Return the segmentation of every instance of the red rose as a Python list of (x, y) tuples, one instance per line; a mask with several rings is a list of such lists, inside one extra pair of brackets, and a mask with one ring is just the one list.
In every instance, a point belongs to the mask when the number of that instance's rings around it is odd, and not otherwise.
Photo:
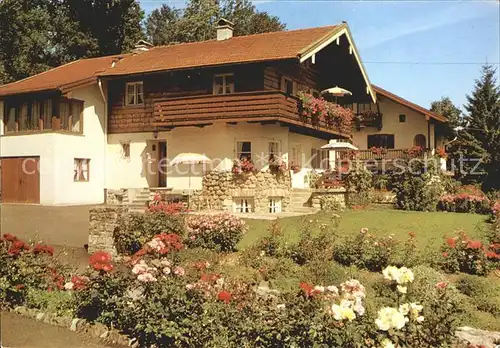
[(446, 289), (448, 285), (448, 283), (442, 281), (437, 283), (436, 282), (435, 286), (437, 289), (442, 290)]
[(231, 300), (232, 294), (227, 291), (222, 291), (218, 293), (218, 300), (222, 301), (226, 303), (229, 303)]
[(468, 242), (467, 247), (467, 248), (474, 249), (480, 249), (482, 247), (482, 243), (479, 241), (474, 241), (472, 240)]
[(447, 243), (451, 248), (455, 248), (456, 246), (456, 239), (454, 238), (448, 238), (446, 242), (447, 242)]
[(446, 258), (447, 256), (448, 258), (448, 253), (447, 252), (443, 252), (442, 255), (442, 256)]

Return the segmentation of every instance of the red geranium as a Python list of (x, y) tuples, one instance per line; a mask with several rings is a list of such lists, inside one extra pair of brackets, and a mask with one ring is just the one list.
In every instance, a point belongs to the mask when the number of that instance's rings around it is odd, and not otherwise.
[(76, 290), (80, 290), (85, 288), (89, 280), (88, 277), (73, 275), (71, 279), (71, 281), (73, 284), (73, 289)]
[(11, 234), (7, 233), (3, 235), (4, 239), (8, 241), (13, 242), (19, 239), (15, 236)]
[(20, 240), (15, 240), (11, 245), (9, 249), (8, 250), (8, 254), (11, 255), (16, 255), (23, 251), (28, 250), (29, 250), (29, 245), (24, 242)]
[(227, 291), (222, 291), (218, 293), (218, 300), (222, 301), (226, 303), (229, 303), (231, 301), (231, 297), (232, 297), (231, 293)]
[(482, 243), (480, 241), (476, 241), (472, 240), (468, 242), (467, 247), (471, 249), (480, 249), (482, 247)]
[(94, 268), (96, 270), (101, 270), (107, 272), (113, 270), (113, 266), (111, 263), (111, 256), (108, 252), (102, 251), (96, 251), (90, 256), (89, 261), (90, 266)]
[(33, 247), (32, 251), (33, 253), (38, 254), (44, 253), (48, 254), (52, 256), (54, 252), (54, 248), (50, 246), (41, 244), (37, 244)]

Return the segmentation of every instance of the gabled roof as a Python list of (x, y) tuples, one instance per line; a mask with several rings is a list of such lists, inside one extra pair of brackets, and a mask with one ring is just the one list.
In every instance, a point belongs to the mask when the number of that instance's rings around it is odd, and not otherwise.
[(137, 74), (150, 72), (230, 64), (246, 63), (299, 58), (302, 50), (330, 36), (345, 27), (341, 25), (324, 27), (241, 36), (219, 41), (215, 40), (155, 47), (145, 52), (131, 56), (119, 62), (114, 67), (98, 74), (102, 76), (111, 76)]
[(120, 56), (107, 56), (98, 58), (82, 59), (78, 60), (47, 71), (12, 83), (4, 85), (0, 85), (0, 97), (9, 95), (47, 91), (57, 91), (65, 92), (78, 87), (97, 82), (97, 73), (101, 72), (110, 67)]
[(415, 111), (423, 114), (426, 116), (434, 119), (441, 122), (448, 122), (447, 118), (409, 101), (405, 99), (375, 85), (371, 85), (376, 93), (392, 100), (411, 109)]

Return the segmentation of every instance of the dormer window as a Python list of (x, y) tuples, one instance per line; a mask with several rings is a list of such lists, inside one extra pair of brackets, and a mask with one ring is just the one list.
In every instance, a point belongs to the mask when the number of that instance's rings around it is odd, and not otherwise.
[(144, 104), (143, 83), (142, 81), (138, 82), (131, 82), (126, 84), (126, 92), (125, 105), (129, 106), (142, 105)]
[(214, 75), (213, 84), (213, 94), (216, 95), (229, 94), (234, 93), (234, 74), (230, 73), (232, 74), (218, 74)]

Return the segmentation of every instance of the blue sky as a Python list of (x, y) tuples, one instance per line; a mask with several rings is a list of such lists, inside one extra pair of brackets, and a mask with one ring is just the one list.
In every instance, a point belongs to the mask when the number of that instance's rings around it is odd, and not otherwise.
[[(344, 20), (348, 22), (355, 41), (368, 72), (371, 82), (425, 107), (430, 107), (430, 102), (444, 96), (448, 96), (459, 106), (466, 102), (465, 95), (473, 90), (474, 80), (480, 76), (481, 64), (487, 62), (495, 64), (500, 81), (500, 5), (497, 0), (481, 1), (474, 0), (462, 1), (403, 1), (307, 1), (267, 0), (254, 2), (259, 10), (278, 16), (287, 25), (287, 29), (296, 29), (336, 24)], [(184, 1), (139, 0), (147, 13), (165, 3), (179, 7), (183, 7)]]

